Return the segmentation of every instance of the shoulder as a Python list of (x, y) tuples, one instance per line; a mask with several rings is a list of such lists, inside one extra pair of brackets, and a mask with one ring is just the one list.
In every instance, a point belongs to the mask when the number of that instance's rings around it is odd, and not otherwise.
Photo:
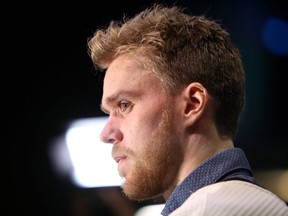
[(228, 215), (243, 216), (241, 215), (250, 216), (288, 216), (288, 208), (285, 202), (271, 192), (254, 184), (248, 182), (236, 180), (220, 182), (202, 188), (193, 193), (184, 203), (184, 204), (174, 211), (171, 216), (181, 215), (182, 216), (186, 215), (209, 216), (221, 215), (222, 216)]

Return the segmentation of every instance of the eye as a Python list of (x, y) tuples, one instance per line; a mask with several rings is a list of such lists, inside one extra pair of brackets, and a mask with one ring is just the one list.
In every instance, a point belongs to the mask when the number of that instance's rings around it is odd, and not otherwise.
[(131, 103), (126, 101), (120, 101), (119, 105), (120, 111), (120, 112), (124, 112), (128, 110), (131, 106)]

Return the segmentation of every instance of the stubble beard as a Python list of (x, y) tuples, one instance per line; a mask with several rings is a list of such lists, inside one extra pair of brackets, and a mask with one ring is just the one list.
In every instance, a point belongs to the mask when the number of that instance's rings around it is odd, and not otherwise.
[(145, 142), (146, 148), (139, 154), (130, 151), (129, 156), (129, 160), (133, 160), (135, 162), (134, 166), (130, 171), (131, 173), (122, 186), (124, 194), (131, 200), (145, 200), (160, 196), (164, 192), (173, 184), (175, 183), (175, 179), (177, 175), (177, 170), (179, 169), (181, 157), (180, 156), (180, 149), (177, 142), (177, 136), (176, 136), (172, 126), (172, 116), (168, 109), (162, 113), (162, 119), (156, 131), (153, 132)]

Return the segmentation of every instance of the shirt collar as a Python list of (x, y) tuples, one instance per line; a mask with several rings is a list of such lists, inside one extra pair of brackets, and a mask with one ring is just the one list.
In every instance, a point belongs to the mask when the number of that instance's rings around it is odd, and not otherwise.
[(229, 179), (229, 177), (245, 179), (249, 181), (255, 182), (252, 176), (252, 171), (250, 167), (249, 163), (243, 151), (239, 148), (230, 148), (210, 158), (204, 162), (192, 172), (183, 180), (172, 193), (166, 203), (164, 208), (161, 213), (162, 215), (167, 216), (173, 211), (184, 203), (189, 196), (197, 190), (203, 187), (217, 182), (225, 179)]

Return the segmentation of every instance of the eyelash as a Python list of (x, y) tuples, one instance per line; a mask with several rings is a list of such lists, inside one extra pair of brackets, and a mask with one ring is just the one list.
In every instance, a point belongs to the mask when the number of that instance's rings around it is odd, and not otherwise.
[(121, 113), (126, 112), (130, 107), (131, 109), (132, 104), (130, 102), (126, 101), (120, 101), (118, 105), (119, 106), (119, 110)]

